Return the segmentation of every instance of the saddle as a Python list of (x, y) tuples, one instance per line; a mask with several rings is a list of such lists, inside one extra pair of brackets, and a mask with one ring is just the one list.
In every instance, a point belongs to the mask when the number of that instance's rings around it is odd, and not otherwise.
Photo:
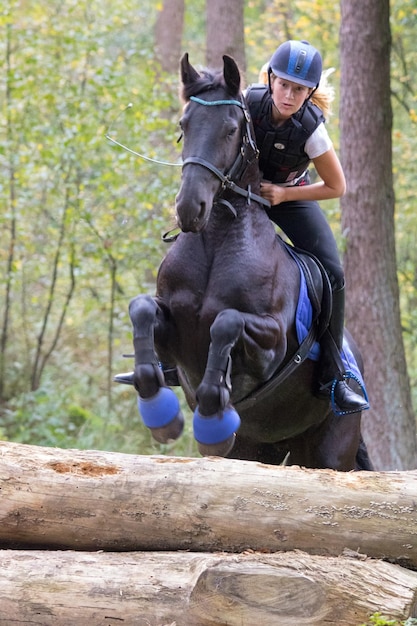
[[(284, 247), (296, 262), (299, 267), (305, 282), (307, 293), (303, 295), (303, 285), (301, 285), (299, 304), (297, 308), (299, 309), (304, 306), (303, 301), (303, 297), (307, 297), (312, 308), (311, 323), (315, 322), (317, 326), (316, 340), (319, 341), (324, 332), (328, 326), (332, 311), (332, 289), (328, 275), (320, 261), (312, 254), (304, 250), (294, 247), (287, 243), (283, 242)], [(297, 310), (296, 319), (302, 317), (301, 312)], [(306, 322), (306, 330), (309, 331), (308, 319)]]

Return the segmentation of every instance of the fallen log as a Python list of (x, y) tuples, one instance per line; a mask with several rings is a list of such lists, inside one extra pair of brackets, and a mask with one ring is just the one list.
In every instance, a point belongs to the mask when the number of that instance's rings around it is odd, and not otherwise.
[(283, 626), (357, 626), (368, 621), (369, 616), (377, 611), (391, 618), (400, 620), (417, 616), (417, 573), (380, 561), (313, 556), (299, 552), (235, 555), (176, 552), (120, 553), (92, 553), (68, 551), (24, 551), (0, 550), (0, 625), (29, 623), (44, 626), (110, 626), (115, 624), (157, 626), (250, 626), (256, 624), (279, 624)]
[(277, 467), (251, 462), (213, 458), (181, 458), (157, 456), (141, 456), (104, 452), (54, 449), (3, 442), (0, 446), (0, 547), (125, 551), (146, 550), (177, 550), (241, 552), (248, 549), (273, 552), (299, 549), (313, 554), (339, 556), (345, 547), (377, 558), (388, 559), (412, 568), (417, 568), (417, 472), (364, 472), (340, 473), (328, 470), (309, 470), (293, 467)]

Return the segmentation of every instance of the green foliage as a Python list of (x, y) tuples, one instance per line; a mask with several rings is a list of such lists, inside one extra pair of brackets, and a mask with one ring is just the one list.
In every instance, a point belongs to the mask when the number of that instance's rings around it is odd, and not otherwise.
[(413, 35), (417, 21), (417, 1), (396, 0), (391, 6), (392, 56), (392, 99), (394, 115), (393, 152), (393, 170), (396, 199), (396, 226), (397, 264), (400, 289), (400, 302), (402, 315), (403, 333), (414, 406), (417, 411), (417, 310), (416, 305), (417, 269), (417, 226), (416, 222), (417, 204), (415, 191), (415, 155), (417, 148), (417, 98), (415, 87), (417, 76), (417, 52), (413, 42)]
[[(106, 135), (146, 156), (173, 163), (179, 163), (178, 122), (180, 111), (177, 76), (161, 76), (154, 58), (153, 25), (158, 4), (145, 0), (65, 0), (58, 2), (4, 0), (0, 17), (0, 54), (4, 71), (0, 74), (0, 165), (4, 174), (0, 181), (0, 436), (22, 442), (65, 447), (93, 447), (145, 453), (167, 450), (174, 454), (196, 454), (190, 430), (190, 412), (182, 441), (167, 449), (153, 443), (137, 415), (134, 391), (111, 384), (113, 373), (131, 368), (122, 355), (131, 351), (131, 330), (127, 310), (129, 301), (137, 292), (153, 293), (157, 268), (166, 248), (159, 236), (174, 226), (172, 210), (181, 168), (157, 165), (132, 154), (107, 139)], [(395, 0), (391, 3), (393, 43), (392, 72), (394, 119), (394, 170), (397, 204), (396, 220), (401, 303), (409, 370), (417, 407), (417, 264), (414, 154), (417, 146), (415, 81), (417, 56), (414, 44), (417, 0)], [(245, 37), (248, 66), (247, 83), (256, 80), (260, 68), (281, 40), (291, 37), (308, 39), (322, 50), (326, 65), (337, 68), (332, 82), (337, 89), (339, 3), (328, 0), (301, 0), (295, 4), (277, 0), (247, 0), (245, 7)], [(204, 0), (187, 3), (184, 45), (198, 64), (204, 64), (205, 31)], [(338, 207), (336, 203), (326, 207), (337, 231)], [(337, 109), (330, 123), (337, 143)]]
[[(148, 156), (175, 163), (179, 160), (177, 77), (159, 83), (153, 55), (153, 38), (149, 23), (156, 11), (151, 3), (67, 0), (57, 4), (8, 0), (0, 17), (0, 51), (6, 71), (1, 78), (0, 162), (7, 175), (1, 180), (0, 229), (3, 244), (0, 253), (1, 384), (0, 407), (6, 438), (49, 445), (113, 447), (149, 447), (148, 432), (133, 443), (130, 426), (123, 423), (126, 404), (113, 401), (118, 392), (109, 381), (118, 367), (113, 356), (129, 350), (131, 340), (127, 309), (128, 300), (139, 291), (153, 291), (156, 269), (164, 251), (159, 235), (171, 227), (173, 201), (180, 174), (180, 167), (161, 167), (139, 159), (104, 138), (109, 131), (114, 139)], [(89, 381), (89, 390), (82, 390), (80, 376)], [(63, 363), (76, 373), (69, 376)]]
[[(109, 410), (105, 393), (98, 393), (94, 382), (88, 374), (88, 368), (84, 373), (81, 367), (75, 371), (72, 363), (61, 361), (60, 367), (55, 368), (53, 378), (46, 374), (41, 385), (37, 390), (22, 393), (11, 400), (3, 411), (1, 438), (26, 444), (79, 449), (98, 449), (140, 454), (165, 454), (187, 456), (197, 456), (197, 451), (192, 432), (191, 419), (186, 422), (184, 434), (178, 444), (158, 445), (152, 438), (148, 429), (144, 426), (137, 410), (136, 401), (136, 394), (133, 389), (121, 385), (116, 388), (114, 406)], [(66, 355), (71, 358), (69, 351)]]
[[(8, 140), (3, 145), (1, 156), (6, 166), (13, 164), (16, 182), (14, 202), (18, 224), (13, 272), (14, 291), (23, 295), (12, 303), (17, 307), (20, 299), (22, 324), (26, 326), (37, 316), (43, 319), (45, 300), (51, 285), (51, 262), (60, 246), (58, 269), (59, 292), (64, 296), (69, 281), (68, 262), (73, 256), (73, 270), (81, 289), (95, 287), (103, 302), (108, 302), (109, 258), (120, 266), (119, 293), (134, 280), (139, 285), (146, 284), (153, 275), (156, 260), (162, 251), (157, 237), (170, 219), (169, 208), (172, 204), (178, 169), (156, 171), (156, 167), (137, 160), (105, 140), (106, 127), (126, 103), (133, 101), (132, 114), (125, 114), (112, 129), (117, 138), (135, 148), (138, 142), (151, 157), (159, 150), (159, 156), (171, 161), (174, 154), (175, 121), (178, 107), (175, 95), (156, 82), (151, 60), (134, 41), (140, 15), (132, 21), (126, 17), (137, 10), (125, 3), (118, 16), (111, 3), (65, 2), (54, 12), (48, 4), (34, 4), (21, 10), (17, 3), (10, 8), (10, 45), (15, 52), (11, 56), (6, 89), (9, 94), (3, 119), (10, 129)], [(2, 225), (7, 240), (7, 206)], [(159, 118), (162, 109), (169, 111), (169, 117)], [(27, 342), (32, 348), (34, 338), (28, 335)], [(126, 278), (125, 269), (136, 274)]]
[(337, 46), (340, 15), (339, 3), (326, 0), (300, 0), (296, 3), (290, 3), (285, 0), (273, 0), (269, 2), (262, 2), (255, 0), (247, 0), (245, 14), (245, 27), (246, 47), (248, 59), (248, 78), (250, 82), (256, 81), (260, 67), (267, 61), (279, 44), (288, 39), (306, 39), (320, 50), (325, 60), (325, 67), (337, 67), (338, 50)]
[(400, 621), (396, 619), (390, 619), (384, 616), (380, 613), (376, 613), (369, 617), (369, 621), (365, 624), (360, 625), (363, 626), (417, 626), (417, 619), (409, 618), (404, 621)]

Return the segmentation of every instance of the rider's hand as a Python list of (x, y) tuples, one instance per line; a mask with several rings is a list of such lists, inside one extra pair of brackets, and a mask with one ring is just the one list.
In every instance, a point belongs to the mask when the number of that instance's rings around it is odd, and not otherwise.
[(261, 181), (261, 196), (270, 202), (271, 206), (279, 204), (285, 200), (285, 196), (286, 188), (271, 183), (267, 181)]

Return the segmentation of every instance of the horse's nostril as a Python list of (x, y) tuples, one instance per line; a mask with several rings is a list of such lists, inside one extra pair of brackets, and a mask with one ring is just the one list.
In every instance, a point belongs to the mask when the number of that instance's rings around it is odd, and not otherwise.
[(198, 224), (200, 222), (204, 221), (206, 209), (206, 201), (205, 203), (204, 201), (200, 203), (200, 211), (198, 215), (198, 216), (195, 217), (193, 221), (194, 224)]

